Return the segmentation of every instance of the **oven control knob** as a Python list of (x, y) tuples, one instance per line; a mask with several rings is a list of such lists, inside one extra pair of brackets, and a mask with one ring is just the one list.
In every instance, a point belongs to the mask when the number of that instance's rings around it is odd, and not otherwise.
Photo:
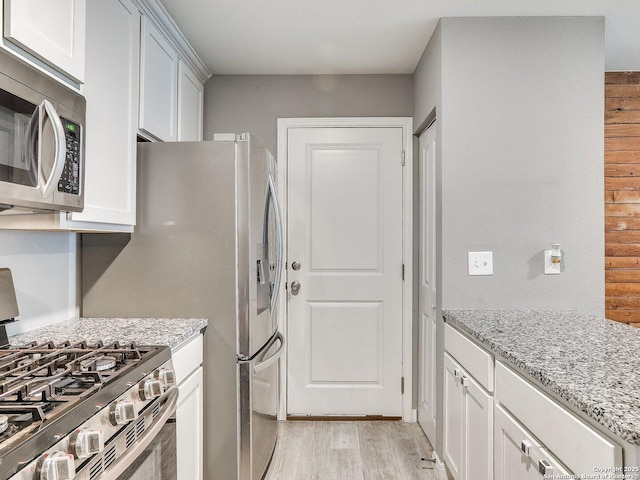
[(158, 377), (162, 382), (166, 390), (167, 389), (175, 385), (175, 373), (173, 369), (162, 368), (158, 372)]
[(134, 401), (128, 400), (121, 400), (116, 403), (111, 407), (110, 416), (111, 423), (115, 426), (127, 424), (138, 417), (138, 414), (136, 410)]
[(70, 480), (74, 478), (76, 474), (73, 455), (59, 451), (49, 455), (44, 455), (40, 460), (36, 468), (35, 480)]
[(160, 397), (164, 392), (164, 387), (162, 381), (159, 379), (152, 378), (152, 379), (143, 380), (140, 384), (139, 393), (141, 400), (151, 400)]
[(89, 457), (104, 450), (104, 438), (102, 430), (87, 429), (83, 429), (72, 433), (70, 440), (70, 449), (76, 458), (80, 459), (84, 459)]

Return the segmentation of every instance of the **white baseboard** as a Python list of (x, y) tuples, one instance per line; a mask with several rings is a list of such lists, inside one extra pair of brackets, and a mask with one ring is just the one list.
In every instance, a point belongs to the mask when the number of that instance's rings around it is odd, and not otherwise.
[(433, 457), (436, 461), (434, 465), (434, 469), (435, 477), (439, 480), (448, 480), (448, 478), (444, 461), (440, 458), (436, 451), (432, 451)]

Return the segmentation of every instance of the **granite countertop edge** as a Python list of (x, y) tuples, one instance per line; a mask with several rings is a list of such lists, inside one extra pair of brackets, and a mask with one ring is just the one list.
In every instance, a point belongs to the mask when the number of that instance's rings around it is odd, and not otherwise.
[[(613, 330), (617, 340), (631, 350), (640, 351), (640, 330), (600, 317), (569, 310), (543, 311), (539, 310), (443, 309), (445, 321), (475, 339), (486, 348), (587, 416), (630, 444), (640, 445), (640, 394), (634, 392), (632, 386), (640, 384), (640, 370), (635, 368), (638, 361), (631, 361), (620, 349), (620, 345), (610, 345), (613, 341), (602, 340)], [(619, 360), (606, 362), (606, 367), (598, 372), (603, 363), (597, 359), (593, 365), (582, 365), (585, 357), (581, 356), (578, 365), (578, 350), (591, 342), (598, 344), (592, 351), (617, 352)], [(567, 355), (549, 354), (549, 338), (545, 337), (547, 330), (544, 324), (546, 316), (555, 325), (566, 338), (554, 338), (553, 346)], [(530, 329), (523, 335), (519, 327), (528, 320), (542, 323), (538, 329)], [(502, 327), (511, 320), (516, 324), (513, 333)], [(569, 328), (573, 321), (587, 326), (585, 330)], [(581, 373), (593, 368), (594, 374), (580, 379)], [(498, 315), (504, 318), (500, 325), (491, 323)], [(474, 325), (473, 316), (481, 320), (482, 324)], [(607, 334), (593, 339), (604, 330)], [(623, 380), (616, 383), (616, 375)], [(538, 339), (535, 332), (540, 332)]]
[(52, 342), (59, 344), (66, 341), (73, 342), (86, 341), (90, 344), (94, 344), (100, 341), (107, 343), (118, 342), (122, 344), (134, 343), (138, 345), (166, 345), (174, 350), (207, 328), (208, 320), (203, 318), (76, 318), (45, 326), (9, 337), (9, 341), (12, 346), (20, 346), (33, 342), (39, 343)]

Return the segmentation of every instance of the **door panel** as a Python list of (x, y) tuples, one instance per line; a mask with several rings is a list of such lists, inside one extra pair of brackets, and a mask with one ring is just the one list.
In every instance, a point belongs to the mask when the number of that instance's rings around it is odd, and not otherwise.
[[(402, 128), (290, 128), (288, 132), (288, 338), (288, 414), (293, 415), (378, 415), (397, 416), (402, 414), (401, 378), (402, 374), (402, 213)], [(291, 288), (293, 282), (299, 282), (300, 292), (294, 295)], [(299, 270), (292, 269), (293, 262), (300, 262)]]
[[(311, 329), (310, 341), (310, 370), (309, 375), (312, 385), (330, 384), (334, 382), (346, 382), (352, 384), (372, 384), (381, 385), (383, 379), (379, 378), (382, 341), (383, 317), (382, 302), (366, 302), (324, 302), (314, 303), (310, 302), (308, 315)], [(335, 332), (341, 332), (337, 337)]]
[(343, 149), (313, 149), (309, 159), (310, 167), (309, 177), (310, 191), (309, 213), (310, 229), (308, 239), (310, 246), (310, 272), (323, 272), (338, 271), (346, 273), (357, 273), (362, 270), (378, 271), (381, 263), (380, 239), (382, 219), (383, 212), (378, 208), (379, 163), (381, 159), (379, 149)]
[(435, 169), (436, 151), (436, 124), (434, 123), (419, 138), (420, 201), (419, 207), (419, 298), (420, 319), (419, 330), (419, 375), (418, 420), (425, 433), (433, 444), (436, 439), (436, 292), (435, 279), (436, 275), (435, 260), (435, 231), (436, 173)]

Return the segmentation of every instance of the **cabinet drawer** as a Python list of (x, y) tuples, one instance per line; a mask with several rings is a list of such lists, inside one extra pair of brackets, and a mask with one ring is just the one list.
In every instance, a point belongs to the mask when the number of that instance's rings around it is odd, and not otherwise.
[(173, 364), (176, 376), (176, 384), (178, 385), (202, 364), (203, 358), (203, 335), (198, 335), (197, 337), (180, 347), (179, 349), (172, 353)]
[(480, 347), (450, 326), (445, 324), (445, 341), (444, 339), (445, 350), (459, 362), (464, 369), (471, 375), (489, 392), (493, 392), (494, 386), (494, 367), (493, 356)]
[[(570, 473), (553, 457), (510, 415), (501, 406), (496, 405), (494, 414), (495, 422), (495, 450), (495, 473), (494, 480), (532, 479), (554, 478), (550, 476), (555, 474), (556, 478), (569, 478)], [(542, 477), (543, 472), (547, 472), (547, 476)]]
[(499, 361), (496, 364), (496, 387), (495, 398), (508, 410), (575, 474), (593, 474), (594, 468), (617, 467), (623, 466), (621, 448), (610, 441), (577, 417), (571, 412)]

